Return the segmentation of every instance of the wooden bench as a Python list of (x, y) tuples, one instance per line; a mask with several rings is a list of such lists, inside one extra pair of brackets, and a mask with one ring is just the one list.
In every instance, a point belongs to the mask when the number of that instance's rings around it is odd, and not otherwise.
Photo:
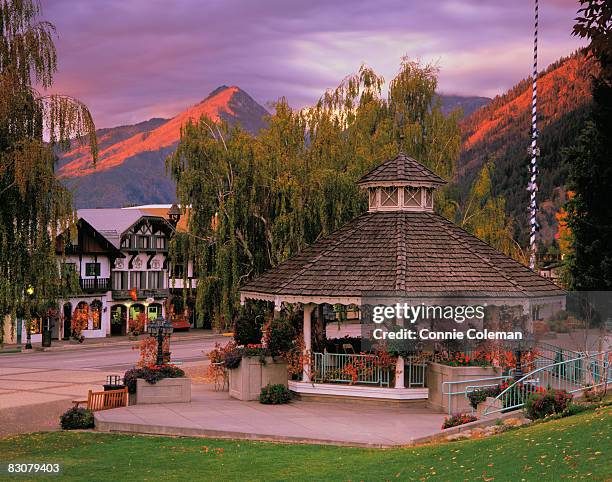
[(87, 400), (73, 400), (74, 407), (78, 408), (80, 404), (87, 403), (86, 408), (92, 411), (98, 411), (127, 406), (128, 398), (128, 390), (127, 387), (122, 389), (106, 391), (96, 392), (89, 390)]

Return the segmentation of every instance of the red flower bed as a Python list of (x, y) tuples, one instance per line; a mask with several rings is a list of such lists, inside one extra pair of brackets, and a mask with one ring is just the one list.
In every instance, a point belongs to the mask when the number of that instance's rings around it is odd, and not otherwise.
[(454, 415), (450, 417), (446, 417), (442, 426), (442, 429), (445, 429), (453, 427), (472, 422), (478, 419), (473, 415), (465, 413), (460, 413)]

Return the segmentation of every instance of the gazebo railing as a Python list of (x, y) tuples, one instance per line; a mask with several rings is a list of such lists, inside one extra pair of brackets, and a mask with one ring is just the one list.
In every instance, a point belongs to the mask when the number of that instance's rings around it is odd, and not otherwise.
[(328, 382), (356, 384), (364, 384), (384, 386), (389, 386), (390, 382), (390, 369), (381, 367), (379, 358), (375, 355), (361, 354), (312, 353), (312, 381), (321, 383)]
[(409, 355), (404, 358), (404, 372), (405, 374), (404, 379), (406, 388), (425, 387), (426, 383), (426, 378), (427, 360), (417, 355)]

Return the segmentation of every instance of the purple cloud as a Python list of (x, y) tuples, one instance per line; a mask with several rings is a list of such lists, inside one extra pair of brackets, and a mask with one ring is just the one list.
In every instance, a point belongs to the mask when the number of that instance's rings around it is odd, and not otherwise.
[[(59, 69), (53, 90), (77, 96), (90, 106), (98, 127), (141, 121), (154, 116), (170, 117), (187, 106), (197, 102), (220, 84), (237, 84), (263, 104), (285, 95), (293, 106), (300, 107), (313, 103), (324, 90), (335, 86), (346, 74), (356, 71), (363, 61), (388, 79), (393, 77), (403, 55), (439, 62), (440, 69), (440, 91), (448, 93), (491, 96), (500, 93), (531, 72), (533, 0), (445, 0), (431, 1), (381, 0), (376, 2), (356, 0), (289, 2), (285, 0), (183, 0), (172, 2), (161, 0), (101, 0), (94, 2), (76, 2), (69, 0), (42, 0), (44, 17), (56, 24), (60, 36), (58, 40)], [(541, 4), (540, 53), (542, 67), (580, 46), (581, 42), (570, 35), (578, 4), (568, 0), (542, 0)]]

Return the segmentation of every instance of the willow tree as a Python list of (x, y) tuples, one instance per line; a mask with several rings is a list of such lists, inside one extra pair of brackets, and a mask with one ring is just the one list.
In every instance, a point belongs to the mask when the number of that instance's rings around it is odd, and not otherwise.
[(505, 200), (503, 196), (497, 196), (493, 194), (491, 179), (493, 174), (494, 165), (491, 161), (484, 164), (463, 201), (451, 199), (446, 208), (446, 215), (460, 226), (505, 254), (527, 265), (529, 260), (526, 252), (512, 236), (514, 229), (514, 219), (506, 215)]
[(57, 58), (54, 43), (55, 27), (50, 23), (40, 19), (40, 4), (31, 0), (0, 0), (0, 324), (9, 314), (13, 323), (19, 311), (25, 317), (28, 327), (32, 313), (53, 302), (61, 293), (64, 285), (55, 255), (57, 234), (70, 228), (74, 217), (70, 194), (55, 177), (56, 148), (67, 148), (71, 140), (88, 138), (94, 160), (97, 154), (94, 125), (90, 113), (84, 105), (71, 97), (59, 95), (44, 95), (43, 91), (52, 85), (57, 66)]
[(177, 182), (177, 192), (180, 203), (191, 206), (189, 217), (189, 234), (174, 237), (172, 251), (195, 260), (198, 273), (196, 309), (219, 329), (226, 328), (239, 311), (238, 290), (246, 280), (285, 260), (319, 238), (327, 235), (367, 209), (367, 199), (354, 183), (364, 173), (401, 150), (419, 159), (440, 175), (449, 178), (453, 175), (460, 148), (458, 112), (446, 117), (436, 101), (437, 71), (435, 67), (404, 59), (397, 75), (389, 84), (387, 97), (383, 95), (384, 79), (367, 66), (362, 66), (358, 72), (345, 78), (336, 89), (325, 92), (313, 107), (294, 111), (282, 97), (267, 120), (267, 126), (255, 138), (234, 125), (218, 124), (205, 117), (184, 126), (177, 151), (167, 161), (168, 169)]

